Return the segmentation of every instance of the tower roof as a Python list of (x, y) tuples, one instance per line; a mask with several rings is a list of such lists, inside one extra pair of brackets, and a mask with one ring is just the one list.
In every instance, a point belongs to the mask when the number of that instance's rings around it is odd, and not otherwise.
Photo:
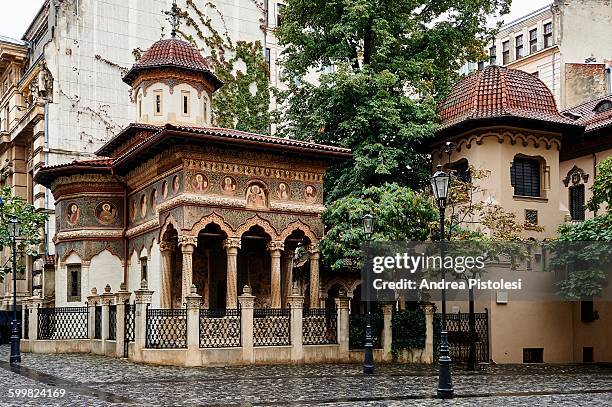
[(134, 82), (140, 73), (159, 69), (170, 68), (179, 69), (201, 74), (209, 81), (215, 90), (224, 84), (213, 74), (207, 61), (201, 54), (197, 48), (191, 44), (175, 38), (171, 38), (158, 41), (151, 46), (133, 66), (124, 77), (122, 80), (131, 86)]
[(541, 124), (574, 125), (573, 122), (559, 113), (553, 95), (546, 85), (538, 77), (523, 71), (492, 65), (481, 71), (475, 72), (462, 79), (451, 91), (449, 96), (438, 104), (438, 112), (441, 122), (440, 132), (456, 127), (464, 127), (471, 122), (476, 122), (502, 120), (509, 118), (528, 121)]

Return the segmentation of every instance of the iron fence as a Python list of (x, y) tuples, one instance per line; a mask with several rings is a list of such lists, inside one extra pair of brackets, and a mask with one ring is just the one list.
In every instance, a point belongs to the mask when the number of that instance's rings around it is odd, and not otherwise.
[(23, 329), (23, 338), (25, 339), (29, 339), (29, 314), (30, 310), (27, 308), (24, 309)]
[(111, 340), (116, 340), (117, 336), (116, 334), (117, 316), (117, 309), (116, 305), (109, 305), (108, 332), (108, 339)]
[(102, 323), (102, 307), (100, 306), (95, 306), (94, 317), (94, 339), (102, 339), (101, 329)]
[(271, 346), (290, 345), (290, 309), (254, 309), (253, 322), (253, 340), (254, 346)]
[(302, 325), (303, 343), (305, 345), (337, 344), (337, 308), (313, 309), (304, 308), (303, 313), (303, 321)]
[(164, 349), (183, 348), (187, 348), (187, 310), (183, 308), (181, 309), (147, 309), (146, 317), (146, 347), (151, 348)]
[(88, 339), (88, 307), (61, 307), (59, 308), (40, 308), (38, 311), (38, 330), (37, 335), (38, 339), (43, 340)]
[(124, 322), (124, 357), (128, 357), (128, 350), (129, 342), (134, 342), (135, 338), (135, 304), (125, 303)]
[[(469, 360), (470, 348), (471, 341), (470, 334), (469, 313), (447, 313), (447, 327), (450, 356), (453, 364), (467, 364)], [(489, 343), (488, 320), (488, 309), (483, 312), (474, 314), (475, 329), (473, 342), (475, 350), (475, 363), (489, 363)], [(439, 353), (439, 345), (441, 325), (441, 314), (437, 312), (434, 316), (434, 355), (437, 360)]]
[(200, 309), (199, 318), (199, 346), (203, 348), (241, 347), (241, 309)]

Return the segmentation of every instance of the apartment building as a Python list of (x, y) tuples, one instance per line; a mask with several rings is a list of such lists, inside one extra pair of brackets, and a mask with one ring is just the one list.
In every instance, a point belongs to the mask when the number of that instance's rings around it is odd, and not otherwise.
[(467, 73), (478, 69), (482, 70), (486, 65), (497, 65), (520, 70), (533, 74), (542, 80), (554, 95), (558, 108), (563, 109), (580, 104), (592, 99), (604, 96), (612, 92), (610, 82), (610, 73), (612, 65), (612, 42), (608, 41), (612, 34), (612, 5), (609, 1), (593, 0), (555, 0), (548, 5), (504, 25), (489, 43), (485, 51), (489, 60), (467, 64), (463, 68), (461, 73)]

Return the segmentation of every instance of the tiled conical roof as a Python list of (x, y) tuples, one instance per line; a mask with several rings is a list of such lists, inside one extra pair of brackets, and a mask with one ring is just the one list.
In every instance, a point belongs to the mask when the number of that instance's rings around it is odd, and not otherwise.
[(123, 79), (127, 84), (132, 85), (139, 73), (155, 69), (166, 68), (175, 68), (182, 69), (203, 74), (212, 82), (215, 89), (219, 88), (222, 84), (220, 80), (214, 76), (207, 61), (201, 54), (199, 50), (191, 44), (175, 38), (159, 40), (151, 46), (133, 66)]
[(540, 79), (524, 71), (492, 65), (481, 71), (474, 72), (460, 81), (451, 91), (449, 96), (438, 104), (438, 112), (441, 122), (441, 131), (466, 121), (510, 117), (562, 124), (571, 124), (572, 121), (561, 115), (558, 110), (552, 93)]

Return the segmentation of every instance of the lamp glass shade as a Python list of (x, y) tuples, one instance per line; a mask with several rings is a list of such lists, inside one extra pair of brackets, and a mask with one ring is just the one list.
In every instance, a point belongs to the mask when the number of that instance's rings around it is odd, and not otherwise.
[(20, 233), (20, 224), (18, 220), (19, 219), (14, 218), (9, 221), (9, 233), (12, 239), (19, 237)]
[(449, 188), (451, 176), (443, 171), (438, 171), (430, 178), (431, 182), (432, 188), (435, 198), (437, 202), (445, 202), (448, 197)]
[(364, 233), (367, 235), (371, 235), (373, 232), (373, 216), (370, 214), (366, 214), (363, 218), (363, 225)]

